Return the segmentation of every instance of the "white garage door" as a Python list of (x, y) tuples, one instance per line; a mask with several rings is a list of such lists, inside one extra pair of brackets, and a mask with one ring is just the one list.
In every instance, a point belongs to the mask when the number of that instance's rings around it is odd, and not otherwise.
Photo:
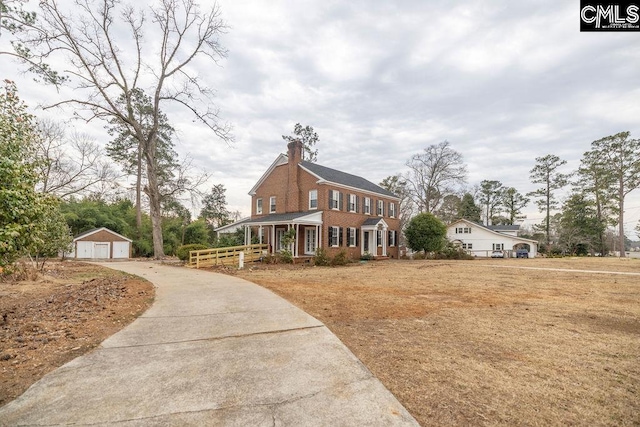
[(100, 259), (104, 259), (109, 258), (109, 243), (98, 243), (96, 242), (94, 246), (94, 258)]
[(93, 242), (82, 241), (78, 241), (77, 244), (77, 258), (92, 258)]
[(113, 258), (129, 258), (129, 242), (113, 242)]

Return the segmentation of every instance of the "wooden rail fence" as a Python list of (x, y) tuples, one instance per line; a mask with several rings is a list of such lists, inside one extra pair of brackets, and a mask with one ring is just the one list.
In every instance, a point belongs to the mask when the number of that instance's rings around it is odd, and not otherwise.
[(216, 248), (192, 251), (189, 254), (189, 261), (187, 266), (197, 268), (218, 265), (239, 265), (240, 253), (244, 253), (244, 263), (256, 261), (267, 254), (268, 245), (264, 244), (256, 244), (254, 245), (239, 246), (220, 248)]

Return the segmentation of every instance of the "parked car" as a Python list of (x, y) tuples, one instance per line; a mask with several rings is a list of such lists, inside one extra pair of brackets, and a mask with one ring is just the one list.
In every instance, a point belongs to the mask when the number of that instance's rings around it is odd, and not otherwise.
[(527, 258), (529, 257), (529, 253), (527, 249), (518, 249), (516, 252), (516, 258)]
[(491, 258), (504, 258), (504, 253), (501, 251), (493, 251), (491, 255)]

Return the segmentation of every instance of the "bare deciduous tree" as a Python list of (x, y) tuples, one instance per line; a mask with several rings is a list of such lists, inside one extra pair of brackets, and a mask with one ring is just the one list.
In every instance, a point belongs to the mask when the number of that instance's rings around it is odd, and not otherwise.
[(401, 240), (400, 244), (404, 245), (404, 229), (414, 215), (414, 204), (408, 190), (408, 184), (401, 174), (397, 174), (386, 177), (379, 185), (399, 197), (399, 206), (398, 217), (400, 225), (401, 234), (400, 236)]
[[(161, 222), (161, 195), (156, 161), (159, 118), (162, 104), (171, 103), (184, 107), (219, 138), (228, 143), (233, 141), (230, 126), (220, 122), (218, 110), (213, 102), (213, 91), (204, 85), (192, 66), (194, 60), (202, 58), (215, 62), (227, 56), (217, 37), (227, 29), (217, 4), (204, 13), (193, 0), (160, 0), (149, 11), (151, 19), (147, 19), (143, 11), (114, 0), (74, 0), (72, 10), (66, 10), (54, 0), (41, 2), (36, 25), (18, 34), (20, 41), (30, 49), (28, 57), (24, 55), (25, 60), (51, 59), (64, 54), (67, 68), (62, 74), (73, 88), (76, 97), (62, 100), (47, 107), (71, 105), (76, 115), (88, 121), (95, 119), (116, 120), (127, 125), (141, 146), (147, 170), (147, 184), (153, 233), (154, 257), (159, 258), (164, 256)], [(140, 124), (134, 110), (134, 96), (138, 88), (151, 97), (151, 126)], [(127, 46), (126, 51), (118, 46)], [(118, 102), (121, 96), (125, 102)]]
[(413, 155), (406, 165), (411, 169), (405, 176), (409, 193), (419, 212), (434, 213), (447, 195), (456, 193), (456, 187), (466, 183), (467, 169), (463, 162), (462, 155), (451, 148), (448, 140), (439, 144), (430, 146), (421, 153)]
[(39, 181), (36, 188), (41, 192), (55, 195), (61, 198), (65, 198), (74, 195), (87, 195), (98, 192), (101, 183), (113, 183), (117, 177), (115, 171), (106, 160), (102, 149), (86, 134), (74, 133), (68, 138), (63, 125), (49, 120), (45, 120), (38, 123), (39, 131), (35, 142), (36, 150), (35, 154)]

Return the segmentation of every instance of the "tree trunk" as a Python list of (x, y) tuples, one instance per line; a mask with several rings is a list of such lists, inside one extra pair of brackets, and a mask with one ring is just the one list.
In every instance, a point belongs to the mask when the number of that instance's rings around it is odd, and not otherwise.
[(624, 221), (624, 182), (621, 176), (619, 187), (619, 215), (618, 219), (619, 225), (619, 255), (622, 259), (626, 256), (625, 251), (625, 245), (624, 224), (623, 219)]
[(147, 170), (147, 193), (149, 198), (154, 254), (154, 259), (161, 259), (165, 257), (163, 245), (162, 220), (161, 203), (161, 198), (158, 183), (156, 153), (156, 143), (155, 136), (153, 136), (145, 153)]
[(138, 142), (137, 165), (136, 191), (136, 225), (138, 237), (139, 239), (141, 236), (142, 222), (141, 201), (141, 197), (142, 169), (142, 143)]
[(546, 230), (546, 239), (547, 251), (549, 251), (550, 241), (550, 189), (550, 185), (549, 181), (547, 185), (546, 204), (546, 222), (545, 226)]

